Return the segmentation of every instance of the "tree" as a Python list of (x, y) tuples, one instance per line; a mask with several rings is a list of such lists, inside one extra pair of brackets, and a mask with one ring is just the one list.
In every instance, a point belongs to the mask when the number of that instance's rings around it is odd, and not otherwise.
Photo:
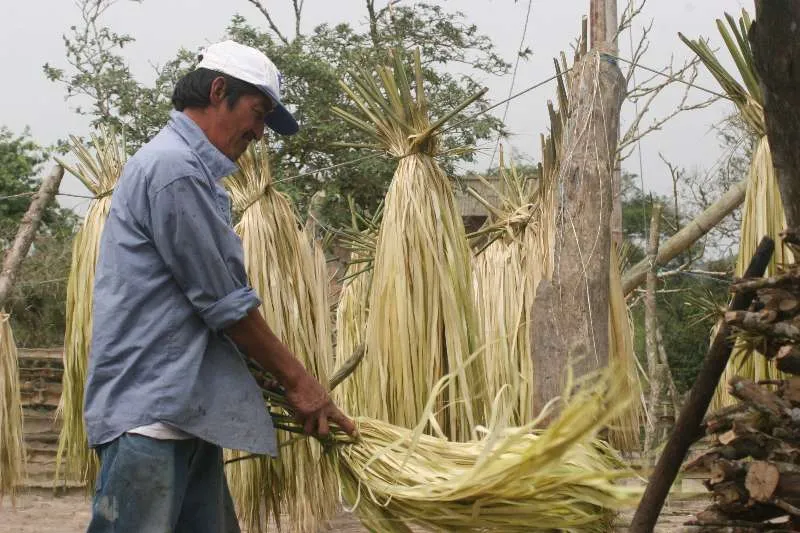
[[(663, 335), (663, 344), (674, 380), (679, 391), (684, 392), (690, 388), (699, 369), (707, 350), (709, 334), (716, 320), (715, 307), (726, 301), (736, 256), (724, 248), (723, 255), (708, 252), (714, 248), (701, 242), (660, 269), (658, 288), (656, 296), (657, 320)], [(692, 204), (694, 198), (691, 194), (697, 180), (693, 178), (682, 190), (678, 200), (684, 212), (676, 216), (674, 198), (643, 194), (637, 183), (637, 176), (626, 173), (623, 177), (623, 229), (627, 242), (627, 263), (636, 263), (644, 257), (643, 245), (646, 226), (642, 219), (649, 221), (652, 216), (653, 206), (658, 203), (664, 205), (660, 235), (661, 240), (669, 238), (689, 219), (694, 216), (693, 211), (699, 207)], [(636, 300), (631, 303), (635, 335), (634, 342), (635, 352), (640, 355), (645, 353), (644, 309)], [(641, 297), (641, 289), (637, 297)]]
[[(361, 144), (367, 142), (363, 134), (346, 127), (330, 113), (333, 106), (350, 107), (338, 81), (347, 78), (348, 71), (385, 62), (388, 49), (398, 48), (407, 51), (420, 46), (424, 63), (424, 76), (432, 115), (442, 115), (480, 87), (471, 76), (452, 74), (446, 67), (453, 64), (468, 65), (473, 73), (503, 74), (511, 67), (494, 52), (493, 43), (459, 12), (449, 13), (436, 4), (418, 3), (411, 7), (391, 4), (377, 10), (374, 0), (364, 0), (369, 29), (360, 31), (345, 23), (334, 25), (322, 24), (306, 34), (300, 32), (303, 3), (293, 2), (295, 23), (291, 33), (277, 26), (269, 11), (257, 0), (247, 0), (261, 11), (266, 23), (266, 30), (235, 14), (225, 36), (263, 50), (280, 68), (285, 80), (284, 102), (293, 108), (303, 127), (297, 136), (271, 139), (275, 175), (303, 212), (311, 198), (320, 189), (326, 193), (320, 211), (330, 225), (349, 221), (347, 198), (352, 197), (359, 208), (373, 210), (383, 196), (396, 165), (378, 153), (342, 147), (340, 143)], [(112, 125), (125, 133), (129, 148), (136, 149), (166, 122), (173, 83), (194, 64), (195, 54), (183, 48), (174, 59), (157, 69), (156, 81), (151, 87), (133, 78), (122, 53), (134, 37), (118, 34), (102, 24), (102, 15), (116, 0), (79, 0), (83, 23), (64, 36), (68, 68), (58, 68), (48, 64), (43, 68), (50, 79), (65, 85), (68, 98), (80, 101), (76, 111), (91, 117), (94, 124)], [(461, 123), (466, 116), (488, 106), (482, 99), (453, 120), (460, 125), (447, 133), (444, 140), (446, 148), (470, 146), (504, 133), (500, 120), (486, 115)], [(455, 162), (472, 161), (472, 152), (457, 151), (444, 165), (451, 172)]]
[(756, 21), (752, 27), (750, 34), (756, 68), (764, 98), (764, 108), (767, 133), (785, 212), (787, 224), (791, 231), (793, 240), (797, 243), (800, 230), (800, 157), (797, 152), (797, 144), (800, 140), (800, 129), (797, 124), (800, 119), (800, 92), (797, 87), (798, 76), (795, 66), (800, 56), (800, 48), (796, 36), (797, 26), (800, 21), (800, 3), (783, 0), (774, 0), (770, 2), (759, 0), (756, 4)]
[[(66, 277), (69, 270), (71, 239), (78, 218), (69, 210), (60, 208), (54, 201), (47, 207), (31, 251), (23, 264), (20, 280), (11, 293), (6, 310), (11, 313), (12, 324), (17, 342), (20, 346), (54, 346), (62, 343), (65, 324), (65, 311)], [(13, 241), (20, 220), (26, 211), (39, 184), (36, 176), (47, 156), (30, 137), (27, 131), (18, 136), (5, 128), (0, 128), (0, 194), (4, 199), (0, 204), (0, 238), (5, 249)]]

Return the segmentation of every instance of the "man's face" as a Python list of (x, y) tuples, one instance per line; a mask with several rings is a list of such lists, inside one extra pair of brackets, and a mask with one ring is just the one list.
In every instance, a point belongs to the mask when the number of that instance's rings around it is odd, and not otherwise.
[(273, 106), (271, 101), (266, 95), (258, 94), (245, 94), (240, 97), (233, 106), (229, 106), (225, 97), (227, 93), (224, 78), (219, 77), (212, 83), (211, 94), (211, 105), (209, 109), (212, 120), (207, 134), (211, 142), (232, 161), (236, 161), (244, 152), (252, 141), (261, 139), (264, 134), (265, 125), (264, 121), (267, 114), (272, 111)]

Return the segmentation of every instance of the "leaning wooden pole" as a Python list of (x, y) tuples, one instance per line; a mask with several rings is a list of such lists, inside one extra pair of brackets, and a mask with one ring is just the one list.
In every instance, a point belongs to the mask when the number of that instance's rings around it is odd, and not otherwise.
[[(723, 219), (736, 209), (745, 200), (748, 179), (744, 179), (731, 187), (725, 194), (694, 219), (687, 224), (677, 233), (666, 241), (660, 246), (656, 262), (658, 266), (664, 265), (686, 250), (707, 233)], [(651, 264), (646, 258), (624, 272), (622, 283), (623, 287), (623, 292), (627, 295), (644, 282)]]
[(22, 425), (23, 421), (18, 374), (17, 352), (7, 314), (3, 311), (23, 260), (27, 254), (42, 218), (46, 206), (54, 197), (63, 176), (63, 168), (57, 165), (44, 181), (32, 201), (20, 224), (14, 243), (5, 255), (2, 271), (0, 275), (0, 501), (5, 493), (10, 493), (13, 501), (16, 487), (20, 484), (24, 470), (24, 449)]
[(800, 61), (800, 41), (797, 30), (800, 25), (800, 3), (796, 0), (756, 0), (756, 20), (751, 27), (749, 37), (752, 47), (755, 65), (763, 94), (766, 129), (774, 167), (776, 172), (787, 224), (792, 233), (797, 233), (800, 228), (800, 129), (800, 71), (796, 68)]
[(606, 60), (595, 50), (577, 61), (572, 70), (569, 99), (571, 111), (565, 131), (562, 159), (557, 180), (560, 192), (554, 255), (555, 263), (553, 280), (540, 282), (534, 305), (536, 310), (531, 330), (533, 351), (534, 408), (537, 412), (551, 399), (562, 393), (565, 366), (569, 363), (578, 377), (607, 365), (609, 348), (608, 311), (610, 252), (610, 220), (612, 201), (611, 181), (617, 149), (618, 118), (624, 94), (624, 78), (616, 65)]
[[(632, 521), (630, 533), (648, 533), (652, 532), (669, 491), (692, 443), (699, 438), (701, 431), (701, 424), (717, 386), (730, 357), (734, 344), (731, 327), (722, 320), (719, 325), (702, 367), (691, 389), (688, 400), (681, 411), (670, 438), (650, 477), (649, 482)], [(745, 273), (746, 278), (762, 277), (770, 261), (774, 248), (774, 240), (764, 236)], [(746, 309), (753, 300), (753, 293), (737, 292), (728, 308), (733, 311)]]
[(13, 244), (10, 250), (6, 253), (0, 275), (0, 309), (2, 309), (14, 284), (22, 262), (27, 255), (48, 203), (52, 200), (57, 192), (65, 171), (61, 165), (56, 164), (40, 186), (21, 222)]

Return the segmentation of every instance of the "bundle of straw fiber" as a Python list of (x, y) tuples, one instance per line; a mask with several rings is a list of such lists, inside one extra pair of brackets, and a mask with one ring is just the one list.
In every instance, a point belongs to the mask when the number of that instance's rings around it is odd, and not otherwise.
[(56, 473), (58, 478), (62, 461), (66, 460), (66, 474), (89, 486), (93, 486), (97, 464), (96, 456), (88, 447), (83, 418), (84, 385), (86, 380), (92, 328), (93, 284), (101, 234), (111, 206), (111, 194), (121, 174), (126, 158), (124, 143), (111, 131), (101, 130), (99, 135), (92, 136), (91, 149), (76, 137), (71, 137), (71, 152), (77, 160), (75, 166), (59, 161), (65, 169), (77, 177), (95, 197), (90, 203), (82, 226), (73, 241), (71, 267), (68, 281), (66, 309), (66, 327), (64, 345), (64, 372), (62, 382), (62, 392), (57, 413), (62, 417), (63, 423), (59, 439)]
[(485, 343), (485, 363), (489, 398), (501, 397), (510, 403), (508, 412), (511, 418), (504, 422), (513, 425), (523, 425), (533, 419), (533, 368), (530, 330), (536, 290), (541, 280), (552, 278), (553, 264), (555, 206), (552, 175), (535, 177), (519, 174), (513, 165), (505, 168), (503, 152), (501, 148), (498, 187), (481, 177), (482, 184), (498, 199), (495, 206), (471, 187), (467, 191), (488, 210), (490, 223), (478, 233), (489, 234), (490, 241), (475, 256), (473, 262), (473, 278), (479, 327)]
[[(742, 119), (752, 132), (756, 139), (749, 171), (749, 180), (745, 199), (738, 257), (735, 272), (735, 276), (742, 276), (749, 261), (762, 237), (768, 236), (777, 241), (786, 224), (784, 212), (766, 134), (763, 107), (763, 97), (754, 65), (752, 52), (747, 35), (751, 25), (749, 15), (743, 10), (738, 22), (730, 15), (725, 15), (729, 27), (721, 20), (717, 20), (718, 29), (744, 83), (740, 84), (719, 62), (707, 43), (701, 40), (692, 41), (680, 34), (681, 39), (694, 51), (716, 79), (737, 108)], [(737, 402), (727, 391), (727, 382), (736, 375), (754, 380), (775, 379), (783, 376), (771, 362), (743, 341), (739, 341), (734, 351), (716, 393), (713, 406), (718, 408)], [(777, 266), (793, 263), (795, 259), (788, 249), (778, 246), (764, 276), (774, 276)]]
[(414, 427), (420, 419), (434, 384), (452, 369), (460, 368), (460, 375), (449, 383), (437, 412), (437, 428), (452, 439), (467, 440), (475, 426), (486, 419), (485, 373), (481, 362), (465, 367), (464, 361), (477, 345), (470, 265), (470, 251), (448, 179), (434, 158), (438, 153), (438, 131), (445, 122), (482, 95), (482, 91), (456, 107), (454, 111), (432, 123), (428, 115), (420, 57), (417, 51), (412, 72), (416, 95), (402, 61), (402, 52), (395, 52), (393, 68), (381, 67), (376, 76), (364, 71), (352, 73), (353, 88), (341, 84), (364, 118), (338, 108), (333, 110), (348, 123), (368, 133), (378, 141), (376, 148), (382, 148), (398, 159), (398, 166), (387, 193), (374, 261), (365, 338), (366, 354), (363, 363), (371, 388), (367, 403), (359, 413), (404, 427)]
[(633, 321), (627, 306), (622, 285), (622, 251), (612, 250), (610, 257), (609, 313), (609, 349), (610, 357), (624, 372), (625, 379), (622, 384), (632, 399), (627, 408), (621, 411), (619, 416), (610, 422), (608, 436), (610, 444), (620, 451), (637, 451), (641, 449), (640, 429), (647, 415), (645, 399), (641, 385), (639, 364), (634, 348), (634, 336)]
[(0, 501), (5, 494), (10, 494), (13, 500), (15, 496), (17, 486), (22, 480), (25, 467), (25, 460), (22, 425), (23, 421), (19, 383), (17, 350), (9, 320), (9, 315), (5, 313), (0, 313)]
[[(372, 267), (381, 213), (380, 209), (370, 219), (358, 214), (351, 204), (352, 228), (341, 232), (340, 238), (345, 246), (350, 252), (349, 262), (342, 281), (343, 284), (336, 309), (336, 361), (344, 361), (363, 346), (368, 313), (367, 303), (372, 279)], [(349, 377), (336, 390), (337, 401), (347, 412), (356, 412), (370, 401), (369, 396), (373, 387), (369, 382), (363, 361)]]
[[(576, 387), (567, 386), (566, 391), (577, 391), (573, 397), (553, 401), (538, 418), (521, 427), (510, 428), (503, 425), (505, 407), (502, 401), (494, 402), (488, 428), (478, 428), (479, 437), (469, 442), (454, 442), (424, 434), (426, 424), (433, 422), (436, 399), (457, 375), (455, 371), (441, 380), (433, 388), (421, 423), (412, 429), (401, 428), (370, 418), (356, 418), (361, 438), (355, 443), (335, 428), (330, 448), (336, 455), (343, 497), (370, 531), (385, 533), (411, 533), (413, 525), (440, 532), (485, 531), (611, 531), (615, 510), (635, 503), (637, 492), (614, 482), (633, 475), (608, 445), (595, 437), (598, 430), (625, 410), (630, 397), (623, 370), (614, 362), (605, 372), (588, 376)], [(544, 430), (535, 429), (556, 406), (561, 414)], [(301, 431), (295, 422), (280, 426), (290, 431)], [(272, 395), (271, 404), (281, 404), (281, 399)], [(474, 354), (466, 364), (477, 360)]]
[[(313, 375), (325, 384), (332, 367), (332, 343), (327, 295), (328, 289), (324, 260), (314, 248), (307, 233), (303, 230), (288, 198), (275, 188), (269, 166), (268, 145), (262, 143), (250, 148), (238, 161), (240, 171), (226, 179), (234, 207), (242, 216), (234, 229), (242, 240), (246, 267), (251, 285), (263, 302), (260, 311), (274, 332), (290, 349)], [(276, 461), (265, 457), (253, 460), (231, 462), (227, 471), (232, 493), (240, 511), (240, 516), (249, 531), (263, 531), (266, 526), (261, 517), (273, 518), (278, 522), (282, 514), (288, 515), (290, 530), (298, 532), (315, 532), (336, 509), (337, 494), (335, 473), (329, 457), (324, 455), (318, 443), (308, 438), (293, 442), (284, 434), (280, 439), (280, 457)], [(228, 458), (236, 458), (240, 452), (228, 452)]]

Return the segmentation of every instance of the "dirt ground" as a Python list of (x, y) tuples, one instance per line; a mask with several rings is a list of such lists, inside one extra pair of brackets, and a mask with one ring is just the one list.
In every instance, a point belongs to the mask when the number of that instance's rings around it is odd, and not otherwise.
[[(7, 499), (0, 504), (0, 533), (84, 533), (90, 517), (90, 504), (81, 490), (73, 490), (64, 495), (54, 496), (50, 490), (37, 489), (18, 495), (15, 509)], [(701, 510), (709, 503), (706, 499), (673, 500), (664, 508), (656, 532), (665, 533), (678, 533), (683, 525), (695, 513)], [(331, 525), (331, 530), (347, 533), (361, 533), (365, 531), (351, 515), (341, 515)], [(621, 516), (617, 532), (627, 531), (631, 516), (631, 513)]]

